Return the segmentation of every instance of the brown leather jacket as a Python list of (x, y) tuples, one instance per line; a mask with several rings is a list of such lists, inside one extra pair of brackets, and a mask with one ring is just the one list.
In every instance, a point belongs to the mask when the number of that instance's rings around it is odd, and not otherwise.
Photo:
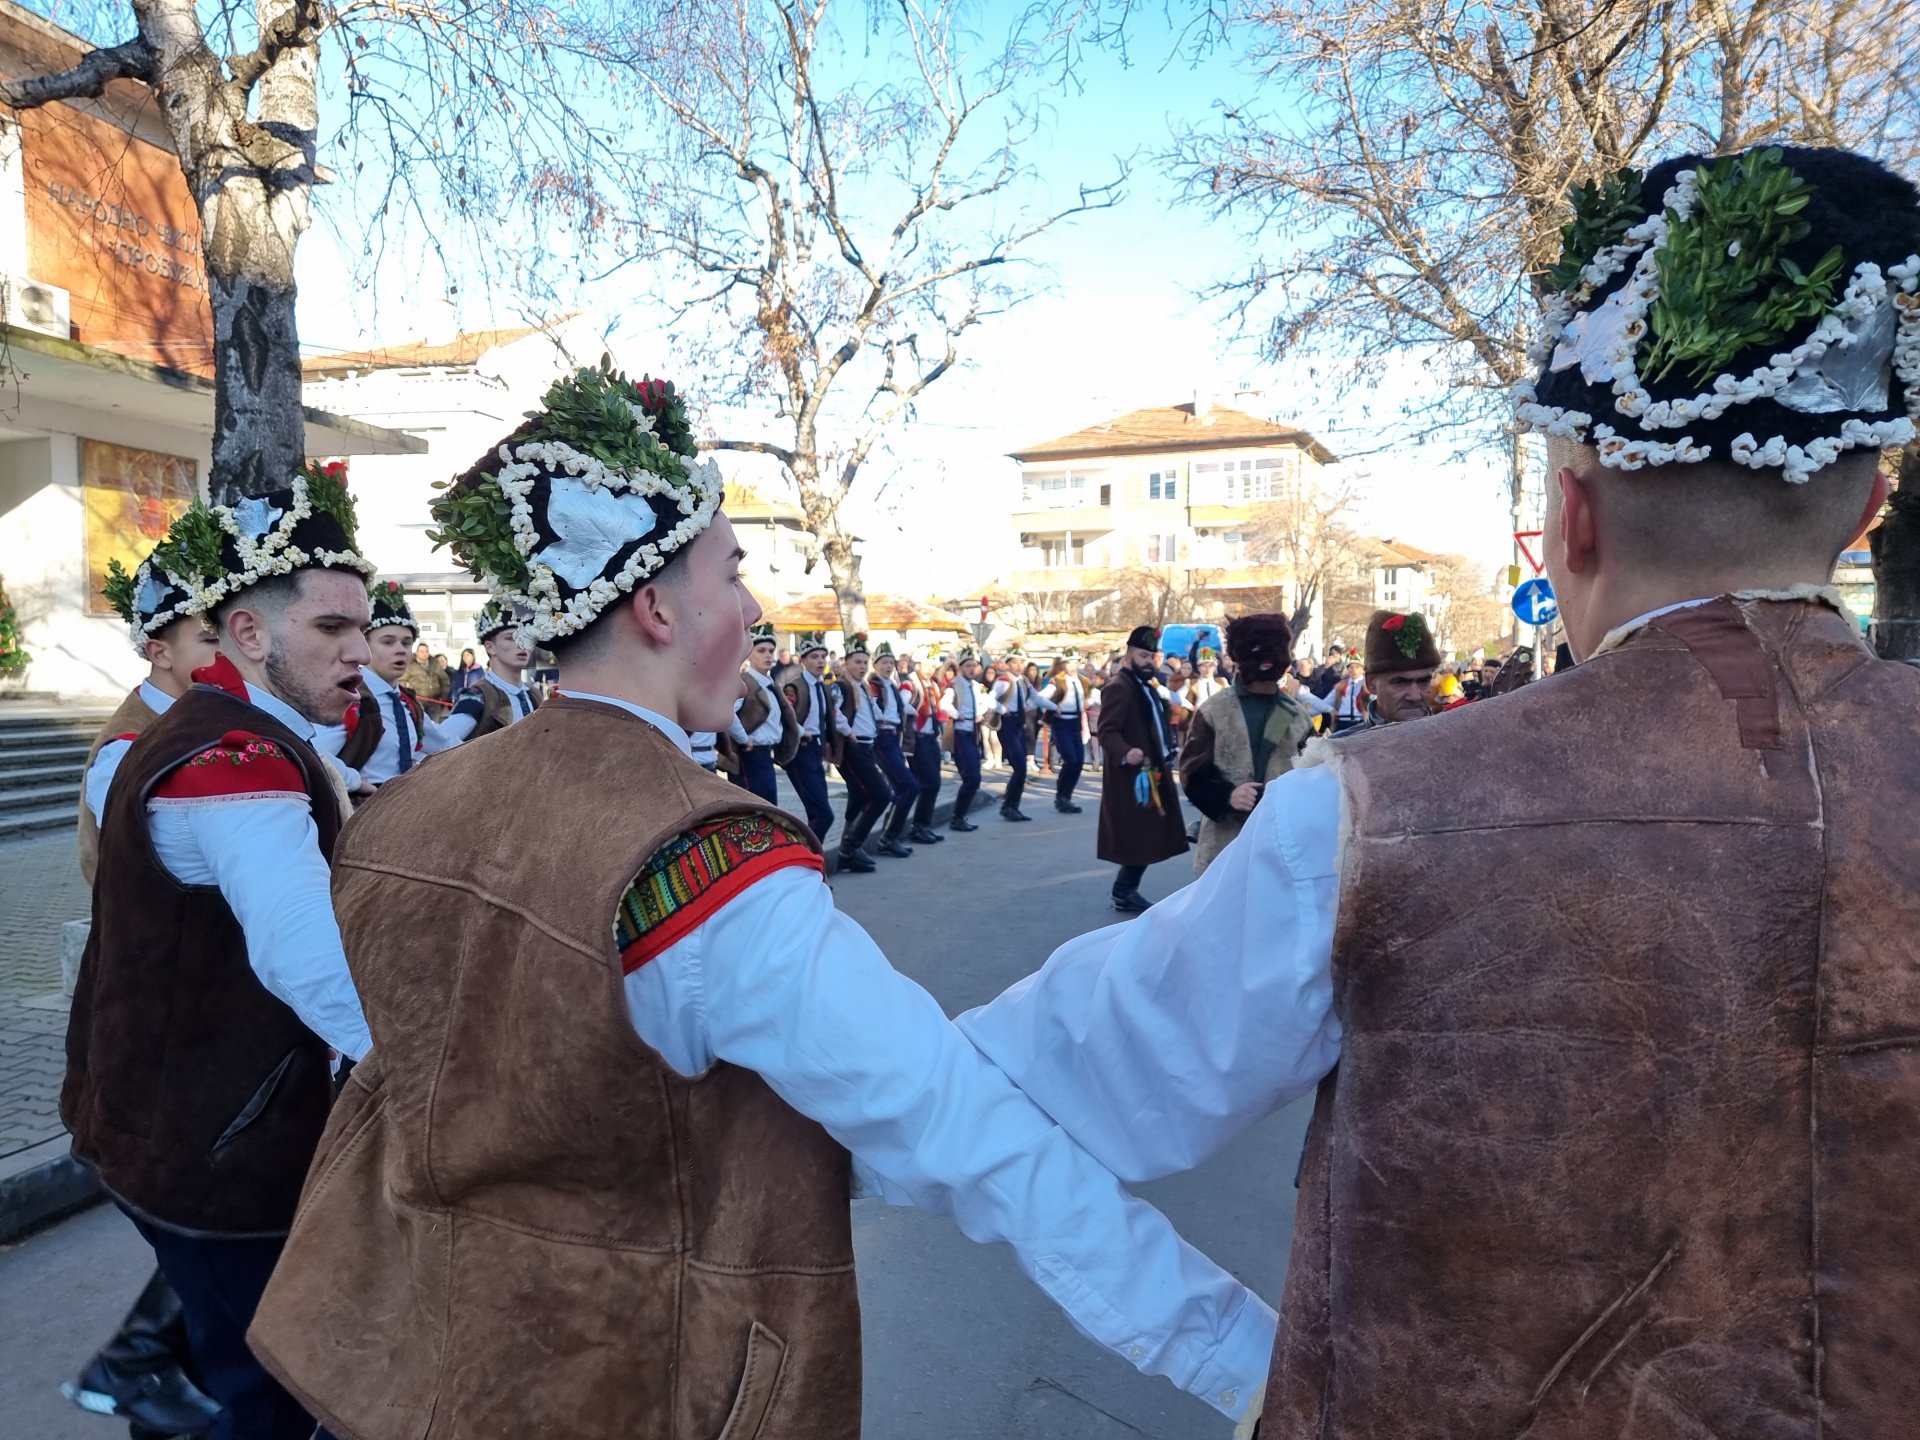
[(1873, 658), (1848, 619), (1816, 603), (1724, 600), (1660, 617), (1619, 646), (1545, 682), (1414, 725), (1387, 725), (1330, 748), (1349, 808), (1332, 968), (1343, 1058), (1320, 1092), (1305, 1164), (1262, 1434), (1414, 1440), (1879, 1440), (1913, 1433), (1920, 1393), (1913, 1338), (1920, 1307), (1920, 1140), (1920, 967), (1913, 962), (1920, 890), (1913, 825), (1920, 808), (1920, 673)]
[[(481, 747), (456, 747), (404, 778), (405, 803), (366, 806), (342, 836), (334, 893), (342, 935), (373, 1033), (373, 1055), (352, 1073), (311, 1171), (298, 1219), (249, 1336), (257, 1353), (332, 1431), (364, 1440), (515, 1440), (541, 1434), (580, 1440), (855, 1440), (859, 1433), (860, 1341), (844, 1150), (752, 1073), (721, 1062), (696, 1078), (679, 1075), (633, 1031), (613, 929), (623, 891), (664, 842), (721, 814), (782, 813), (688, 762), (658, 730), (614, 708), (561, 694)], [(478, 788), (510, 823), (478, 830), (467, 821)], [(449, 915), (439, 927), (394, 925), (395, 912)]]

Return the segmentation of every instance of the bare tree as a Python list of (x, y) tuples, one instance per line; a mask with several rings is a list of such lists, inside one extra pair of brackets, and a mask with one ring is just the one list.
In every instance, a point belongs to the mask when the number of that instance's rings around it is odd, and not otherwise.
[(1112, 573), (1113, 592), (1093, 609), (1097, 624), (1111, 628), (1127, 629), (1147, 624), (1158, 630), (1195, 616), (1207, 599), (1203, 587), (1195, 583), (1196, 572), (1169, 565), (1138, 564)]
[[(1276, 473), (1274, 495), (1260, 506), (1246, 531), (1250, 557), (1258, 563), (1284, 567), (1291, 576), (1293, 588), (1291, 623), (1296, 634), (1304, 632), (1321, 606), (1337, 598), (1350, 611), (1369, 563), (1364, 540), (1355, 527), (1355, 494), (1352, 479), (1318, 474), (1315, 467), (1302, 465), (1284, 477)], [(1329, 627), (1351, 622), (1347, 615), (1328, 613)], [(1370, 577), (1364, 584), (1366, 602), (1371, 602)]]
[(1455, 649), (1470, 650), (1476, 646), (1497, 643), (1506, 630), (1510, 612), (1494, 583), (1494, 576), (1487, 567), (1464, 555), (1436, 556), (1427, 566), (1431, 590), (1430, 617), (1437, 633), (1448, 638)]
[(809, 531), (827, 563), (848, 630), (865, 628), (865, 593), (842, 506), (866, 465), (924, 392), (960, 363), (966, 333), (1029, 294), (1011, 275), (1032, 241), (1071, 216), (1114, 203), (1125, 171), (1058, 206), (1029, 206), (1021, 188), (1033, 177), (1025, 153), (1038, 131), (1034, 77), (1063, 57), (1078, 9), (1042, 3), (1021, 12), (1001, 41), (976, 48), (955, 0), (899, 0), (869, 7), (818, 0), (673, 0), (631, 9), (603, 47), (638, 76), (664, 134), (630, 202), (643, 239), (634, 257), (659, 262), (658, 281), (677, 305), (708, 391), (772, 413), (766, 434), (721, 436), (718, 447), (773, 456), (793, 479)]
[[(1615, 0), (1586, 6), (1562, 0), (1329, 0), (1323, 4), (1255, 0), (1250, 61), (1265, 81), (1262, 107), (1222, 108), (1217, 123), (1180, 134), (1169, 159), (1195, 202), (1248, 227), (1261, 259), (1217, 288), (1278, 355), (1310, 350), (1331, 361), (1332, 383), (1367, 386), (1396, 358), (1417, 357), (1436, 381), (1401, 417), (1416, 431), (1490, 444), (1508, 419), (1499, 395), (1524, 374), (1573, 184), (1686, 150), (1718, 154), (1772, 141), (1849, 146), (1909, 166), (1920, 151), (1920, 117), (1907, 61), (1920, 43), (1920, 9), (1903, 0)], [(1920, 598), (1902, 527), (1876, 547), (1876, 573), (1887, 591)], [(1510, 488), (1517, 513), (1524, 501), (1523, 451), (1514, 447)]]
[(530, 201), (589, 242), (607, 227), (604, 215), (582, 204), (588, 167), (607, 150), (606, 117), (594, 119), (576, 103), (599, 64), (568, 45), (557, 14), (528, 0), (347, 0), (339, 5), (300, 0), (198, 6), (191, 0), (114, 0), (91, 9), (88, 26), (128, 36), (86, 51), (63, 73), (0, 79), (0, 102), (19, 109), (101, 97), (112, 87), (146, 86), (156, 98), (199, 215), (215, 338), (215, 418), (210, 489), (220, 501), (284, 486), (305, 456), (293, 260), (323, 174), (320, 124), (322, 43), (334, 49), (347, 127), (338, 138), (375, 227), (394, 215), (427, 222), (418, 234), (483, 265), (495, 246), (460, 245), (461, 237), (481, 238), (511, 207)]

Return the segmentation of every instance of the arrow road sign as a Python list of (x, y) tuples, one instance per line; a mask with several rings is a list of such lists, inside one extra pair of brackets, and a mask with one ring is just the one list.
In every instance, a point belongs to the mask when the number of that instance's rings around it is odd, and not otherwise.
[(1548, 625), (1558, 617), (1558, 605), (1550, 581), (1542, 576), (1525, 582), (1516, 589), (1511, 602), (1513, 611), (1523, 623), (1534, 626)]

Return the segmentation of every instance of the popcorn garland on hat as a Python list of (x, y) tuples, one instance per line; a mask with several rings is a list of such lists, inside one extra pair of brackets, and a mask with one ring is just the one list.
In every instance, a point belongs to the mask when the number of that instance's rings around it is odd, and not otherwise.
[(476, 614), (475, 621), (476, 637), (482, 646), (494, 635), (511, 628), (518, 629), (523, 623), (521, 617), (499, 599), (493, 598), (484, 603)]
[[(1514, 411), (1521, 428), (1594, 445), (1603, 464), (1622, 469), (1706, 460), (1714, 449), (1688, 433), (1668, 442), (1644, 433), (1717, 421), (1734, 407), (1765, 400), (1792, 414), (1812, 416), (1853, 410), (1834, 432), (1793, 444), (1781, 433), (1760, 442), (1750, 430), (1727, 443), (1727, 457), (1755, 469), (1779, 468), (1787, 481), (1801, 483), (1849, 450), (1910, 442), (1920, 415), (1920, 254), (1886, 267), (1862, 258), (1837, 303), (1830, 300), (1844, 262), (1836, 245), (1808, 270), (1780, 253), (1810, 229), (1796, 217), (1814, 197), (1814, 189), (1772, 148), (1675, 171), (1659, 213), (1641, 218), (1639, 176), (1624, 171), (1603, 184), (1575, 187), (1575, 215), (1563, 232), (1567, 252), (1549, 277), (1555, 289), (1533, 357), (1540, 378), (1513, 387)], [(1809, 321), (1817, 321), (1804, 340), (1745, 375), (1714, 374), (1705, 393), (1656, 400), (1647, 388), (1690, 357), (1700, 380), (1741, 352), (1775, 343)], [(1614, 410), (1642, 435), (1629, 436), (1585, 410), (1540, 403), (1539, 389), (1575, 366), (1589, 387), (1610, 386)], [(1715, 263), (1729, 268), (1751, 246), (1748, 267), (1774, 286), (1760, 301), (1749, 290), (1732, 300), (1700, 275)], [(1719, 295), (1719, 309), (1697, 315), (1662, 294), (1663, 258), (1688, 284)], [(1887, 414), (1889, 377), (1904, 390), (1905, 416)], [(1631, 264), (1631, 274), (1598, 305), (1581, 310)], [(1705, 237), (1727, 238), (1722, 253), (1702, 254)], [(1636, 351), (1657, 374), (1644, 379), (1636, 367)]]
[(419, 625), (412, 613), (407, 595), (401, 583), (392, 579), (376, 583), (371, 590), (371, 619), (367, 628), (369, 632), (387, 626), (402, 626), (419, 635)]
[(429, 538), (451, 548), (468, 571), (526, 614), (523, 630), (538, 643), (584, 630), (608, 606), (661, 569), (669, 557), (709, 527), (724, 497), (721, 475), (713, 461), (699, 461), (685, 407), (670, 382), (649, 379), (631, 382), (604, 361), (598, 369), (584, 369), (548, 388), (539, 410), (464, 475), (447, 484), (431, 509), (438, 526)]
[(196, 499), (176, 518), (154, 550), (129, 574), (117, 559), (109, 559), (108, 578), (100, 593), (127, 624), (133, 649), (144, 657), (144, 644), (178, 620), (203, 614), (208, 606), (204, 602), (212, 571), (218, 567), (221, 533), (210, 508)]
[(296, 474), (289, 489), (244, 499), (231, 506), (212, 506), (209, 512), (219, 532), (217, 564), (209, 582), (195, 600), (208, 610), (261, 581), (308, 568), (348, 569), (370, 579), (378, 568), (357, 552), (357, 515), (345, 485), (347, 467), (336, 460), (320, 466), (309, 462)]

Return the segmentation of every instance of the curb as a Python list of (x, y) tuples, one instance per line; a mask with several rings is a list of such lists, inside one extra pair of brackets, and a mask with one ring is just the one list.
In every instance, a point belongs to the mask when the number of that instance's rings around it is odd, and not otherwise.
[(64, 1216), (102, 1201), (106, 1197), (95, 1172), (70, 1154), (70, 1139), (63, 1134), (0, 1160), (0, 1243), (9, 1243)]

